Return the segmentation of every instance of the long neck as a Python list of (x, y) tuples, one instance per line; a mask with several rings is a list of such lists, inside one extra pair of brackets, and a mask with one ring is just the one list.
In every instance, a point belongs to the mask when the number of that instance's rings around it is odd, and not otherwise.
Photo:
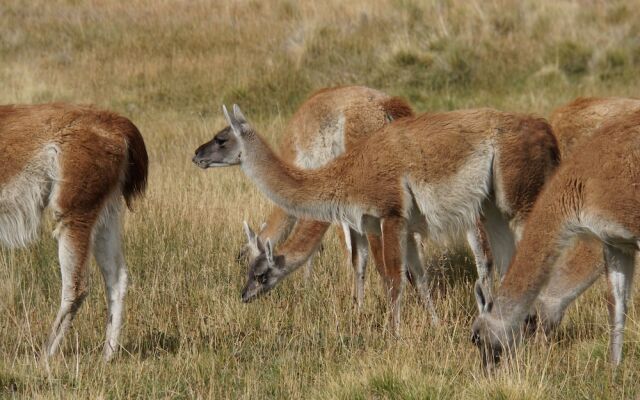
[(313, 254), (319, 247), (323, 237), (330, 225), (329, 223), (317, 221), (300, 219), (297, 223), (291, 234), (288, 238), (278, 250), (278, 253), (285, 257), (285, 269), (287, 274), (292, 272), (301, 266), (310, 259)]
[(286, 237), (290, 234), (294, 225), (296, 218), (288, 214), (281, 208), (274, 205), (266, 222), (261, 229), (258, 235), (262, 242), (266, 242), (269, 238), (273, 244), (278, 244)]
[(540, 291), (547, 281), (554, 265), (558, 260), (562, 252), (570, 243), (570, 231), (567, 220), (553, 203), (549, 201), (539, 201), (532, 212), (525, 227), (522, 239), (518, 245), (518, 249), (497, 293), (494, 308), (494, 314), (498, 317), (515, 324), (521, 322), (525, 317)]
[(269, 198), (288, 213), (300, 217), (326, 221), (330, 222), (334, 220), (335, 210), (326, 208), (329, 204), (334, 207), (344, 199), (337, 197), (345, 193), (343, 189), (344, 183), (339, 179), (331, 178), (332, 172), (328, 167), (315, 170), (301, 170), (279, 158), (266, 142), (256, 132), (252, 132), (243, 138), (243, 152), (242, 167), (246, 174), (258, 187)]

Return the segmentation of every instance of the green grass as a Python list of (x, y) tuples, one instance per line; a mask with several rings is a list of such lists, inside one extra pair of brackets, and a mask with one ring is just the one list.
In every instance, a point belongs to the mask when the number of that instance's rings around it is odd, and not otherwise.
[(355, 313), (350, 294), (352, 274), (332, 233), (308, 283), (296, 273), (268, 296), (246, 306), (239, 301), (246, 268), (233, 260), (242, 241), (241, 220), (257, 225), (265, 218), (269, 204), (238, 169), (201, 171), (189, 163), (193, 150), (223, 126), (219, 104), (236, 102), (275, 144), (288, 117), (312, 91), (330, 85), (365, 84), (408, 98), (418, 111), (487, 106), (543, 114), (579, 95), (633, 95), (639, 93), (640, 44), (640, 7), (634, 2), (610, 2), (589, 6), (570, 1), (424, 2), (406, 0), (338, 2), (250, 1), (108, 1), (94, 2), (4, 1), (0, 7), (0, 103), (29, 103), (59, 100), (95, 104), (118, 111), (132, 119), (144, 134), (151, 157), (149, 193), (126, 220), (126, 253), (131, 275), (122, 354), (107, 366), (100, 360), (106, 309), (100, 275), (92, 268), (92, 289), (48, 375), (37, 358), (57, 309), (60, 286), (55, 244), (48, 223), (43, 227), (42, 240), (28, 249), (0, 253), (0, 397), (49, 398), (371, 398), (398, 399), (453, 398), (537, 399), (634, 398), (640, 390), (639, 324), (632, 304), (626, 332), (624, 365), (615, 372), (608, 365), (605, 285), (601, 281), (570, 309), (556, 340), (546, 343), (540, 337), (522, 347), (514, 362), (491, 380), (479, 373), (479, 356), (468, 340), (470, 324), (476, 311), (471, 289), (474, 277), (467, 253), (455, 249), (434, 259), (438, 310), (444, 323), (432, 328), (412, 289), (405, 291), (401, 339), (391, 338), (385, 330), (386, 302), (373, 267), (368, 273), (366, 302), (361, 314)]

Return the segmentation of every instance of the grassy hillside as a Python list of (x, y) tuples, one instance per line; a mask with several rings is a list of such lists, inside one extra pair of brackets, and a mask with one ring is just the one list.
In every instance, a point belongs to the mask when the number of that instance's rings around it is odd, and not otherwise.
[(476, 311), (471, 292), (474, 273), (465, 252), (433, 257), (441, 290), (436, 305), (444, 323), (432, 328), (412, 289), (406, 290), (401, 340), (384, 334), (386, 302), (373, 267), (368, 275), (366, 304), (362, 313), (356, 315), (350, 295), (352, 275), (334, 234), (325, 241), (325, 251), (315, 259), (314, 275), (306, 285), (298, 272), (267, 296), (247, 306), (239, 301), (246, 270), (233, 258), (243, 239), (240, 221), (247, 219), (255, 226), (263, 220), (270, 205), (238, 169), (200, 171), (190, 163), (193, 150), (223, 126), (220, 104), (236, 102), (274, 144), (287, 118), (312, 91), (330, 85), (363, 84), (408, 98), (418, 111), (484, 106), (543, 114), (579, 95), (638, 95), (640, 84), (640, 3), (636, 1), (451, 1), (372, 0), (305, 2), (282, 0), (260, 1), (85, 1), (5, 0), (0, 6), (0, 104), (63, 101), (95, 104), (118, 111), (132, 119), (144, 134), (152, 162), (148, 195), (126, 219), (126, 253), (131, 276), (121, 357), (107, 366), (101, 361), (105, 306), (101, 277), (92, 267), (92, 289), (47, 377), (36, 359), (58, 307), (60, 281), (50, 223), (45, 224), (41, 242), (26, 250), (0, 252), (0, 397), (155, 398), (505, 398), (633, 398), (640, 390), (640, 327), (633, 304), (628, 317), (624, 365), (615, 373), (608, 367), (606, 293), (602, 280), (571, 308), (557, 340), (546, 344), (541, 337), (521, 349), (515, 363), (490, 381), (479, 372), (479, 356), (469, 341), (469, 326)]

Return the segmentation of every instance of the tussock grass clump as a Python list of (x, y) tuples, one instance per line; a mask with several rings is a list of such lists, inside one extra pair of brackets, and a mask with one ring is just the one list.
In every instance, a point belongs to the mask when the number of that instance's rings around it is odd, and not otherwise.
[(586, 74), (589, 68), (589, 64), (592, 54), (592, 50), (586, 46), (572, 41), (563, 41), (558, 44), (556, 49), (559, 67), (569, 76), (578, 76)]
[(607, 365), (607, 324), (604, 281), (597, 284), (571, 308), (556, 338), (536, 338), (520, 349), (516, 358), (491, 380), (480, 374), (478, 353), (469, 342), (469, 328), (476, 309), (471, 291), (475, 275), (469, 254), (463, 249), (428, 250), (441, 326), (432, 327), (412, 288), (405, 291), (401, 339), (390, 338), (385, 327), (387, 303), (374, 268), (368, 268), (366, 304), (358, 315), (351, 299), (352, 275), (334, 233), (325, 240), (325, 250), (315, 259), (313, 277), (306, 285), (297, 273), (267, 296), (246, 306), (239, 301), (245, 270), (234, 258), (242, 240), (241, 221), (246, 218), (253, 226), (260, 225), (270, 205), (238, 169), (200, 171), (190, 163), (193, 150), (223, 126), (219, 104), (237, 102), (266, 136), (276, 144), (286, 120), (312, 91), (331, 85), (364, 84), (410, 99), (418, 111), (488, 106), (543, 114), (579, 95), (639, 95), (640, 7), (617, 1), (588, 4), (572, 1), (425, 2), (402, 0), (299, 2), (287, 0), (222, 2), (218, 1), (25, 1), (10, 0), (0, 3), (0, 103), (63, 101), (97, 104), (131, 117), (145, 137), (151, 159), (148, 195), (126, 219), (126, 252), (131, 278), (121, 356), (111, 365), (101, 363), (105, 303), (100, 274), (92, 267), (91, 292), (48, 375), (36, 359), (58, 306), (60, 281), (50, 221), (45, 224), (41, 241), (28, 249), (0, 252), (0, 397), (47, 398), (469, 398), (633, 398), (640, 390), (638, 327), (635, 307), (631, 306), (627, 326), (624, 364), (615, 374)]

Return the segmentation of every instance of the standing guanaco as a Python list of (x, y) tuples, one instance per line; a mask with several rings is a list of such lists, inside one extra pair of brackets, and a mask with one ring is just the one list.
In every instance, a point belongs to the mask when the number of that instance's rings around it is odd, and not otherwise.
[(143, 194), (147, 183), (148, 158), (143, 138), (134, 124), (125, 118), (108, 111), (101, 111), (91, 107), (65, 104), (46, 104), (29, 106), (14, 105), (0, 106), (0, 159), (2, 164), (0, 178), (0, 242), (10, 247), (25, 246), (36, 239), (44, 209), (51, 208), (56, 222), (54, 234), (58, 241), (58, 250), (62, 281), (61, 304), (44, 351), (45, 359), (55, 353), (66, 331), (87, 294), (87, 267), (92, 251), (101, 270), (106, 288), (108, 311), (104, 357), (108, 360), (117, 352), (127, 283), (127, 270), (123, 254), (121, 237), (122, 199), (130, 206), (134, 198)]

